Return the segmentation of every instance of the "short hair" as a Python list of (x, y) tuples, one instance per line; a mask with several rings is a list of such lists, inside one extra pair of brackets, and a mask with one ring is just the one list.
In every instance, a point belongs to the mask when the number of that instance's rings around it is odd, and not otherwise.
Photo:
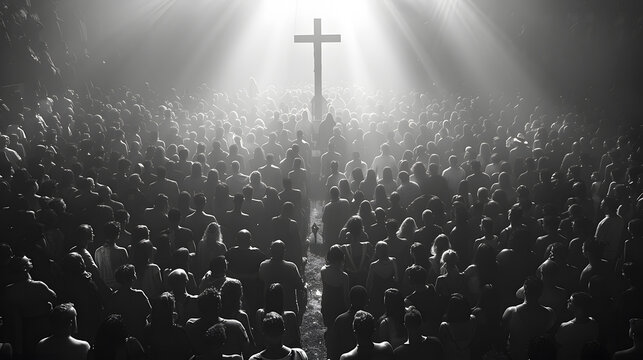
[(543, 281), (534, 276), (530, 276), (525, 280), (524, 284), (525, 298), (533, 301), (538, 299), (542, 295), (543, 289)]
[(62, 332), (70, 328), (74, 319), (76, 318), (77, 314), (73, 303), (64, 303), (54, 307), (50, 314), (50, 318), (52, 327), (55, 332)]
[(349, 300), (352, 308), (361, 309), (365, 307), (368, 301), (368, 295), (367, 291), (365, 287), (360, 285), (357, 285), (352, 287), (349, 293)]
[(221, 306), (221, 297), (219, 291), (212, 288), (208, 288), (198, 295), (197, 301), (197, 305), (199, 312), (201, 316), (213, 318), (218, 316), (220, 314)]
[(406, 309), (406, 311), (404, 317), (404, 324), (406, 328), (417, 329), (422, 325), (422, 321), (423, 321), (421, 312), (414, 307), (415, 306), (411, 306)]
[(375, 328), (375, 321), (372, 315), (365, 311), (361, 310), (356, 312), (353, 321), (353, 330), (357, 336), (372, 336)]
[(281, 315), (276, 312), (268, 312), (263, 319), (261, 324), (264, 334), (270, 337), (278, 337), (282, 336), (285, 332), (285, 328), (284, 321)]
[(227, 265), (225, 257), (222, 254), (211, 259), (209, 265), (209, 270), (214, 274), (218, 274), (223, 273), (226, 271)]
[(272, 242), (269, 250), (270, 254), (270, 256), (278, 260), (282, 260), (284, 256), (285, 252), (285, 246), (284, 242), (280, 240), (277, 240)]
[(114, 277), (117, 282), (122, 286), (129, 285), (136, 279), (136, 271), (134, 265), (130, 264), (125, 264), (118, 267), (115, 272)]
[(115, 240), (120, 235), (121, 229), (120, 223), (119, 223), (115, 221), (110, 221), (104, 225), (103, 230), (105, 236), (107, 240)]
[(327, 260), (329, 264), (339, 264), (344, 261), (345, 257), (345, 255), (341, 248), (338, 244), (333, 244), (330, 248), (327, 254)]

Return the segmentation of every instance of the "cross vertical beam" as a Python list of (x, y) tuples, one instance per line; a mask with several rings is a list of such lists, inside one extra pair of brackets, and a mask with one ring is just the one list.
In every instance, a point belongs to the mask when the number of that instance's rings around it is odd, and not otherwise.
[(313, 119), (319, 123), (321, 120), (323, 107), (326, 102), (322, 95), (322, 50), (321, 46), (323, 42), (341, 42), (341, 35), (337, 34), (322, 34), (321, 25), (321, 19), (317, 18), (314, 21), (314, 31), (313, 35), (294, 35), (294, 43), (313, 43), (314, 49), (314, 89), (315, 93), (312, 102)]

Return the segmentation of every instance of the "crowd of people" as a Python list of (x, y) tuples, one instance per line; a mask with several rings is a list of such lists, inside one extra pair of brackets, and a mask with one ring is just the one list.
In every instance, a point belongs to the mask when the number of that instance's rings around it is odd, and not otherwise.
[(329, 359), (643, 359), (643, 138), (639, 119), (620, 119), (585, 105), (529, 99), (516, 94), (463, 96), (420, 93), (369, 92), (359, 88), (331, 88), (323, 121), (315, 123), (307, 110), (311, 93), (298, 89), (260, 88), (252, 79), (246, 88), (228, 95), (203, 84), (189, 92), (160, 92), (148, 84), (141, 88), (70, 87), (64, 66), (56, 66), (38, 34), (49, 22), (34, 17), (26, 4), (3, 8), (3, 47), (18, 59), (32, 59), (24, 91), (0, 102), (0, 359), (308, 359), (301, 330), (309, 295), (306, 276), (311, 214), (320, 209), (320, 236), (327, 265), (313, 271), (321, 277), (323, 342)]

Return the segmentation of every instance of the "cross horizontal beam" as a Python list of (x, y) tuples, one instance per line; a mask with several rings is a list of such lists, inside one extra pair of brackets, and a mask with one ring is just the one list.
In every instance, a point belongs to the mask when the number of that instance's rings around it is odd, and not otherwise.
[(323, 35), (294, 35), (294, 43), (305, 43), (326, 42), (341, 42), (341, 34), (325, 34)]

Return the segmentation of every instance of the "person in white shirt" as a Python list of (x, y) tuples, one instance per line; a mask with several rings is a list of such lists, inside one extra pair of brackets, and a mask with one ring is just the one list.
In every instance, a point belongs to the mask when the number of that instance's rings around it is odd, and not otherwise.
[(7, 147), (10, 142), (9, 136), (5, 135), (0, 135), (0, 151), (4, 152), (12, 166), (16, 169), (20, 167), (22, 162), (22, 159), (15, 150), (11, 149)]
[(383, 169), (388, 166), (393, 171), (393, 175), (397, 176), (398, 169), (397, 166), (397, 162), (391, 154), (389, 144), (382, 144), (380, 147), (381, 152), (373, 161), (371, 168), (376, 172), (378, 179), (381, 179), (383, 176)]
[(352, 153), (352, 158), (346, 165), (344, 170), (344, 174), (346, 178), (350, 181), (352, 181), (352, 171), (357, 168), (361, 168), (364, 175), (367, 171), (367, 164), (363, 161), (362, 161), (360, 157), (360, 153), (356, 151)]
[(448, 187), (452, 194), (457, 194), (460, 182), (466, 178), (465, 170), (458, 164), (458, 160), (455, 155), (451, 155), (449, 158), (450, 167), (443, 171), (442, 175), (447, 181)]
[(228, 186), (230, 195), (240, 194), (245, 186), (249, 184), (249, 177), (246, 175), (240, 172), (240, 166), (239, 162), (235, 160), (231, 163), (232, 174), (226, 179), (226, 183)]
[(100, 276), (104, 283), (111, 288), (116, 288), (118, 284), (115, 278), (115, 271), (122, 265), (126, 264), (128, 261), (128, 253), (126, 249), (117, 245), (116, 242), (120, 235), (120, 223), (112, 221), (107, 223), (104, 227), (105, 243), (95, 251), (95, 258)]

